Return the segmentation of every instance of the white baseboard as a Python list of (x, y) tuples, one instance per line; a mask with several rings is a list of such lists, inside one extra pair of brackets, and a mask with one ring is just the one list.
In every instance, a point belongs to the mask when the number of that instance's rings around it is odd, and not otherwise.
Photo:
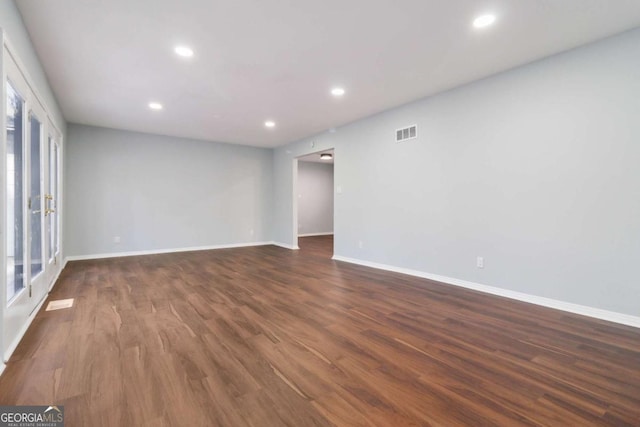
[(298, 234), (298, 237), (308, 237), (321, 236), (334, 235), (334, 232), (323, 232), (319, 233), (314, 233)]
[(248, 243), (244, 243), (220, 245), (190, 247), (163, 249), (159, 249), (125, 252), (107, 253), (71, 256), (67, 256), (65, 260), (65, 265), (67, 261), (87, 260), (98, 259), (147, 255), (183, 252), (198, 251), (220, 249), (224, 249), (245, 247), (271, 245), (269, 244), (276, 244), (272, 242), (252, 242)]
[(463, 280), (420, 271), (371, 262), (357, 259), (334, 255), (332, 259), (378, 269), (405, 274), (478, 291), (538, 305), (599, 319), (630, 326), (640, 328), (640, 317), (605, 310), (528, 294), (510, 290)]
[[(8, 361), (11, 356), (19, 344), (33, 321), (41, 308), (47, 299), (48, 295), (52, 290), (60, 275), (66, 266), (67, 260), (65, 259), (61, 267), (54, 278), (49, 285), (48, 289), (47, 294), (33, 311), (21, 329), (16, 337), (4, 353), (3, 358), (4, 362)], [(2, 363), (0, 367), (0, 376), (6, 367), (6, 363)]]
[(64, 269), (65, 268), (68, 261), (67, 259), (64, 259), (61, 266), (56, 275), (49, 285), (48, 293), (49, 292), (50, 293), (59, 278), (61, 273)]
[(4, 353), (4, 362), (6, 363), (10, 358), (13, 353), (21, 341), (30, 326), (32, 322), (47, 299), (45, 295), (27, 319), (27, 320), (14, 339), (8, 347)]
[(298, 245), (293, 245), (280, 242), (278, 242), (272, 241), (274, 242), (270, 242), (270, 244), (288, 249), (293, 250), (298, 250), (300, 249)]

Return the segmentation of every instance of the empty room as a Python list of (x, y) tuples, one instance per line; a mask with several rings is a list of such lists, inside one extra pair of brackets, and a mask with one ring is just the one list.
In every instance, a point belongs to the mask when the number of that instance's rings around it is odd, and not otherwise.
[(0, 426), (640, 426), (640, 3), (636, 0), (368, 0), (310, 2), (283, 0), (1, 0), (0, 5), (1, 74), (0, 216)]

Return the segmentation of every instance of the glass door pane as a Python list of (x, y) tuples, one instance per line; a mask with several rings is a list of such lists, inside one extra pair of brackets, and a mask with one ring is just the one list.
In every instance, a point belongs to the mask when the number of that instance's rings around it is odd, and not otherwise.
[(7, 301), (11, 300), (19, 291), (25, 287), (24, 278), (24, 254), (23, 245), (24, 239), (23, 216), (23, 144), (24, 134), (23, 123), (24, 101), (8, 81), (7, 83), (7, 115), (6, 119), (7, 133), (6, 143), (7, 155), (6, 175), (7, 189), (6, 231), (7, 235)]
[(41, 136), (42, 132), (42, 124), (32, 112), (29, 117), (30, 127), (30, 181), (29, 204), (30, 210), (29, 231), (31, 255), (30, 263), (31, 265), (31, 276), (32, 280), (43, 271), (44, 266), (43, 259), (43, 207), (41, 166), (42, 152)]
[(47, 231), (47, 235), (49, 262), (51, 263), (55, 255), (55, 236), (54, 232), (55, 226), (55, 200), (54, 198), (56, 182), (55, 151), (55, 143), (52, 137), (49, 135), (48, 142), (49, 168), (49, 183), (48, 194), (46, 195), (45, 206), (46, 211), (45, 216), (48, 216)]
[(60, 159), (58, 143), (54, 142), (54, 155), (53, 153), (54, 171), (52, 177), (52, 182), (54, 182), (53, 190), (52, 194), (53, 198), (52, 203), (52, 208), (54, 211), (52, 217), (52, 230), (54, 253), (56, 257), (60, 250), (59, 247), (59, 228), (60, 220), (58, 204), (59, 196), (59, 169)]
[(48, 257), (49, 263), (52, 263), (59, 250), (58, 239), (58, 165), (59, 159), (58, 150), (58, 146), (53, 137), (49, 135), (48, 142), (48, 159), (49, 167), (48, 194), (45, 195), (45, 218), (48, 217), (46, 235), (47, 233), (47, 239)]

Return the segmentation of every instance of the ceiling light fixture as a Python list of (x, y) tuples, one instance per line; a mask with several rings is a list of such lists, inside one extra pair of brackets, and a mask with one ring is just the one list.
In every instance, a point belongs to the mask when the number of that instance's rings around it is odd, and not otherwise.
[(266, 121), (265, 121), (264, 125), (266, 126), (264, 127), (270, 128), (274, 128), (275, 126), (275, 122), (270, 120)]
[(331, 153), (323, 153), (320, 155), (320, 159), (323, 160), (331, 160), (333, 157)]
[(473, 22), (473, 26), (476, 28), (484, 28), (489, 26), (493, 24), (496, 20), (496, 16), (492, 14), (486, 14), (484, 15), (478, 16)]
[(331, 90), (331, 94), (336, 97), (340, 97), (344, 95), (345, 94), (345, 90), (344, 89), (340, 87), (336, 87)]
[(163, 105), (161, 103), (155, 102), (149, 102), (148, 106), (150, 109), (158, 111), (163, 109)]
[(194, 54), (193, 50), (190, 47), (186, 46), (176, 46), (174, 50), (177, 55), (184, 57), (192, 57)]

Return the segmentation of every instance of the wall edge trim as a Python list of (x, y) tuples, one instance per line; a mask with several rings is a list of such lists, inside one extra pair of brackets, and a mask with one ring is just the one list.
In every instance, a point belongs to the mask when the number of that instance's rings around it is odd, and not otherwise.
[(292, 250), (298, 250), (300, 249), (298, 245), (293, 245), (280, 242), (273, 241), (268, 244)]
[(261, 246), (273, 244), (272, 242), (249, 242), (249, 243), (197, 246), (191, 247), (171, 248), (121, 252), (105, 253), (82, 255), (73, 255), (65, 257), (65, 266), (68, 261), (70, 261), (101, 259), (121, 257), (138, 256), (160, 254), (197, 251), (237, 248), (246, 247)]
[(8, 362), (13, 353), (21, 342), (36, 316), (44, 304), (48, 299), (48, 292), (38, 304), (29, 316), (27, 320), (14, 339), (4, 352), (3, 359), (4, 363)]
[(582, 305), (524, 293), (445, 276), (430, 273), (426, 272), (373, 262), (336, 255), (333, 255), (333, 260), (355, 264), (382, 270), (394, 272), (436, 281), (441, 283), (465, 288), (511, 299), (581, 315), (625, 325), (640, 328), (640, 317)]

